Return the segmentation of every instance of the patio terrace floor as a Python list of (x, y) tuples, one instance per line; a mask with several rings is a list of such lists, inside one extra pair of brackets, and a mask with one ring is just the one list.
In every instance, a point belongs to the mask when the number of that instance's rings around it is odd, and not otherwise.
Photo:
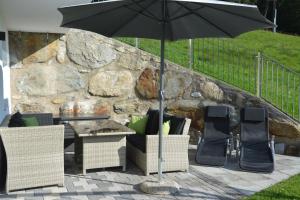
[(7, 195), (0, 195), (0, 199), (93, 199), (125, 200), (138, 199), (142, 200), (175, 199), (210, 199), (223, 199), (221, 200), (237, 199), (254, 193), (270, 186), (300, 172), (300, 158), (280, 155), (276, 155), (276, 161), (275, 170), (272, 174), (254, 173), (246, 172), (239, 170), (237, 163), (235, 162), (235, 158), (231, 158), (224, 168), (198, 166), (194, 161), (194, 157), (197, 147), (191, 144), (189, 153), (190, 157), (190, 168), (189, 173), (183, 172), (177, 172), (165, 173), (163, 177), (174, 180), (181, 186), (180, 193), (171, 196), (154, 196), (144, 194), (139, 191), (137, 185), (145, 180), (155, 179), (156, 175), (144, 176), (142, 172), (132, 163), (128, 161), (127, 172), (122, 172), (121, 168), (115, 168), (93, 171), (88, 172), (86, 176), (80, 175), (81, 171), (73, 162), (73, 154), (66, 154), (65, 159), (65, 187), (60, 187), (53, 186), (35, 189), (23, 190), (10, 193)]

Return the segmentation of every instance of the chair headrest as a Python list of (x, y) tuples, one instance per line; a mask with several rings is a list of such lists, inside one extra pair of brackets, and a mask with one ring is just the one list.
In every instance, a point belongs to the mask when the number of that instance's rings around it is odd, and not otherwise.
[(244, 115), (243, 119), (246, 121), (263, 122), (265, 121), (266, 117), (266, 109), (264, 108), (246, 107), (248, 108), (244, 108)]
[(228, 107), (224, 106), (208, 106), (207, 109), (207, 117), (214, 118), (227, 118), (229, 114), (229, 110)]

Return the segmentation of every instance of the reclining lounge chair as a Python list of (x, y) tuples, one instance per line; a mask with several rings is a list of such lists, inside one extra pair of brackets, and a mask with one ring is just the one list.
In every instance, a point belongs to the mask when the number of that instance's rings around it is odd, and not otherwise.
[(227, 148), (229, 144), (230, 132), (230, 127), (229, 108), (225, 106), (207, 106), (205, 114), (205, 122), (204, 133), (198, 145), (196, 156), (196, 162), (203, 165), (224, 166), (227, 158)]
[(240, 151), (239, 164), (241, 169), (250, 171), (265, 172), (272, 172), (274, 169), (274, 148), (272, 148), (273, 142), (269, 140), (268, 121), (268, 113), (266, 109), (262, 108), (252, 108), (248, 107), (241, 110), (241, 124), (240, 147)]

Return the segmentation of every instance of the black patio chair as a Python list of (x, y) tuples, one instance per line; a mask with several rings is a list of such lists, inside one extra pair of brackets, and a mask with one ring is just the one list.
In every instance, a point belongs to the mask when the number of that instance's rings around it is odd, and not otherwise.
[(205, 124), (203, 136), (202, 136), (198, 145), (196, 156), (196, 162), (203, 165), (224, 166), (227, 159), (227, 152), (229, 143), (230, 135), (230, 125), (229, 108), (225, 106), (207, 106), (205, 113)]
[(274, 169), (274, 140), (273, 136), (271, 141), (269, 137), (268, 122), (268, 113), (266, 109), (260, 108), (249, 107), (241, 110), (241, 128), (240, 141), (239, 164), (241, 169), (249, 171), (262, 172), (272, 172)]

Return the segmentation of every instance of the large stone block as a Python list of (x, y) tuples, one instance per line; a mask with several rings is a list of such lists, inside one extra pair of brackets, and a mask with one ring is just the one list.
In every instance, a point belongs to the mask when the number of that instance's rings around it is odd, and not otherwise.
[(117, 54), (115, 50), (108, 45), (109, 44), (104, 43), (104, 37), (94, 33), (82, 31), (72, 30), (67, 33), (67, 42), (66, 40), (67, 48), (67, 54), (71, 61), (81, 66), (88, 68), (99, 68), (104, 66), (112, 62), (117, 58)]
[(112, 105), (111, 107), (110, 103), (101, 101), (100, 99), (99, 102), (98, 100), (94, 106), (94, 112), (95, 114), (104, 115), (111, 115), (112, 111)]
[[(166, 99), (174, 99), (179, 97), (183, 95), (184, 91), (188, 88), (192, 81), (192, 79), (188, 74), (180, 72), (181, 71), (167, 71), (164, 76), (164, 80), (165, 84), (164, 86), (165, 96)], [(142, 73), (139, 78), (136, 85), (136, 88), (139, 94), (144, 98), (148, 99), (152, 99), (157, 98), (158, 94), (159, 80), (159, 70), (152, 69), (150, 68), (146, 68)]]
[[(41, 103), (35, 102), (23, 102), (16, 104), (16, 105), (14, 109), (14, 111), (20, 111), (22, 113), (41, 113), (45, 112), (46, 108)], [(49, 112), (48, 110), (47, 112)]]
[(293, 139), (300, 138), (300, 124), (294, 123), (291, 121), (282, 120), (276, 119), (270, 119), (269, 126), (270, 132), (271, 134), (276, 136), (285, 137)]
[(159, 67), (158, 63), (154, 61), (154, 60), (151, 56), (147, 55), (143, 55), (140, 51), (140, 53), (134, 53), (126, 52), (128, 53), (124, 53), (120, 54), (120, 56), (118, 60), (119, 65), (123, 67), (124, 68), (131, 70), (136, 70), (136, 71), (140, 70), (144, 70), (147, 67)]
[(44, 63), (56, 56), (58, 48), (58, 43), (57, 39), (59, 39), (59, 34), (52, 34), (30, 33), (10, 32), (9, 35), (10, 57), (11, 67), (20, 62), (24, 64), (39, 63)]
[(185, 90), (190, 86), (191, 82), (192, 84), (192, 80), (191, 75), (180, 71), (167, 71), (164, 77), (165, 85), (164, 89), (165, 91), (165, 98), (168, 99), (174, 99), (184, 95)]
[(204, 97), (209, 99), (218, 101), (222, 101), (224, 97), (224, 94), (222, 90), (216, 83), (210, 81), (206, 81), (201, 84), (200, 88)]
[(65, 93), (73, 91), (76, 91), (85, 87), (84, 79), (82, 80), (81, 76), (74, 67), (68, 66), (45, 65), (41, 64), (32, 64), (27, 66), (23, 71), (18, 73), (13, 81), (12, 85), (16, 84), (18, 91), (23, 94), (25, 93), (29, 96), (46, 96), (55, 95), (61, 93)]
[(129, 114), (138, 114), (138, 113), (142, 114), (146, 113), (150, 106), (149, 104), (145, 102), (141, 102), (137, 100), (122, 100), (124, 101), (119, 101), (115, 103), (113, 107), (114, 107), (114, 112), (118, 114), (126, 113)]
[(119, 71), (114, 70), (110, 71), (99, 71), (90, 78), (89, 83), (89, 91), (92, 95), (106, 97), (130, 96), (133, 89), (133, 79), (132, 74), (128, 71), (123, 70)]
[(159, 77), (158, 70), (154, 70), (149, 68), (146, 68), (141, 74), (138, 80), (137, 79), (136, 88), (137, 92), (144, 98), (149, 99), (153, 99), (158, 97), (158, 87), (159, 87), (158, 83)]
[(199, 101), (185, 100), (180, 100), (176, 102), (175, 102), (172, 104), (168, 105), (167, 110), (170, 113), (177, 116), (181, 116), (186, 117), (192, 120), (191, 123), (191, 127), (199, 131), (203, 131), (204, 127), (204, 107), (201, 107)]

